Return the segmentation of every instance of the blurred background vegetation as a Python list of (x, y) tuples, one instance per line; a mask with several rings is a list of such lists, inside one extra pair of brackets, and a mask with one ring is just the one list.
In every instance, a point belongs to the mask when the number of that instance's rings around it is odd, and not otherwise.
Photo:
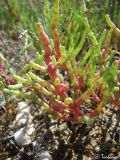
[[(117, 27), (120, 28), (120, 1), (118, 0), (82, 0), (84, 1), (78, 0), (60, 0), (59, 9), (60, 15), (58, 28), (61, 40), (61, 43), (68, 48), (69, 48), (69, 43), (73, 43), (74, 40), (74, 47), (77, 46), (84, 33), (83, 22), (82, 15), (84, 11), (82, 10), (85, 10), (86, 15), (88, 18), (90, 25), (90, 26), (96, 37), (96, 38), (100, 39), (99, 38), (105, 28), (109, 28), (106, 23), (105, 16), (107, 14), (109, 14), (112, 20)], [(51, 36), (51, 25), (53, 13), (53, 4), (54, 0), (4, 0), (0, 0), (0, 30), (5, 30), (8, 34), (9, 35), (18, 34), (22, 33), (26, 29), (31, 31), (36, 34), (35, 27), (35, 23), (39, 21), (41, 22), (43, 26), (46, 33), (50, 36)], [(85, 2), (85, 6), (84, 9), (80, 2)]]
[[(46, 29), (47, 31), (50, 26), (51, 22), (53, 0), (4, 0), (0, 0), (0, 30), (5, 29), (3, 30), (9, 31), (12, 29), (21, 30), (26, 28), (32, 30), (30, 31), (34, 31), (34, 26), (35, 22), (40, 21)], [(119, 29), (120, 25), (120, 1), (118, 0), (85, 0), (86, 6), (86, 13), (87, 15), (94, 32), (98, 32), (102, 29), (103, 29), (106, 24), (105, 21), (105, 14), (109, 14), (110, 15), (112, 20), (118, 27)], [(64, 30), (72, 20), (80, 22), (80, 13), (81, 15), (83, 9), (81, 6), (81, 0), (60, 0), (60, 27), (63, 32)]]

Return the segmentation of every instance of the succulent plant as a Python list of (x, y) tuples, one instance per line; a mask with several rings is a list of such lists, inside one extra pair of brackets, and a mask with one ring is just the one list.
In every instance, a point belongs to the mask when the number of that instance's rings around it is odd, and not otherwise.
[[(114, 60), (113, 58), (117, 51), (113, 50), (110, 44), (112, 37), (113, 31), (116, 35), (116, 39), (120, 35), (120, 31), (113, 23), (110, 19), (108, 15), (106, 15), (106, 20), (111, 30), (104, 30), (101, 36), (98, 40), (92, 31), (85, 13), (83, 13), (80, 17), (83, 23), (84, 32), (82, 32), (82, 37), (77, 45), (74, 42), (73, 37), (77, 37), (76, 33), (71, 34), (71, 39), (70, 46), (67, 45), (67, 47), (60, 43), (61, 37), (58, 32), (57, 27), (59, 24), (59, 0), (54, 0), (53, 13), (54, 13), (51, 24), (51, 34), (53, 38), (51, 40), (45, 32), (43, 27), (41, 23), (36, 23), (35, 27), (38, 35), (37, 39), (37, 43), (43, 42), (42, 43), (43, 50), (35, 53), (36, 57), (36, 60), (31, 60), (31, 62), (23, 67), (19, 74), (20, 75), (13, 75), (12, 78), (16, 84), (11, 84), (6, 86), (3, 90), (4, 94), (11, 94), (25, 99), (29, 99), (35, 102), (39, 105), (44, 107), (48, 112), (56, 118), (66, 121), (73, 121), (84, 122), (88, 124), (92, 124), (94, 119), (98, 114), (102, 112), (104, 107), (107, 105), (109, 100), (114, 105), (120, 108), (119, 102), (120, 88), (120, 79), (118, 74), (120, 63), (120, 59)], [(78, 58), (81, 51), (85, 43), (89, 43), (89, 48), (85, 50), (83, 57)], [(93, 101), (97, 105), (91, 105)], [(77, 24), (73, 24), (75, 29), (76, 25)]]

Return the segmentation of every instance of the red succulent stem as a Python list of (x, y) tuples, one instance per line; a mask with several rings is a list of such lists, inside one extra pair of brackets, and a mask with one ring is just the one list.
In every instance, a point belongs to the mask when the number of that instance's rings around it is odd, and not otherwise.
[(57, 59), (59, 59), (62, 55), (61, 51), (60, 50), (60, 43), (59, 36), (57, 30), (58, 29), (52, 29), (52, 31), (54, 39), (54, 46)]
[[(47, 66), (47, 70), (50, 77), (50, 78), (53, 82), (54, 83), (56, 79), (59, 79), (58, 72), (56, 71), (58, 71), (56, 67), (52, 62), (51, 53), (52, 55), (52, 49), (50, 43), (50, 41), (48, 37), (44, 31), (42, 25), (39, 23), (36, 24), (36, 29), (38, 33), (38, 34), (42, 41), (45, 49), (45, 61)], [(55, 34), (55, 51), (58, 59), (59, 58), (60, 58), (62, 53), (61, 53), (59, 45), (59, 37), (57, 32), (55, 29), (55, 33), (53, 29), (53, 31)], [(66, 91), (65, 91), (63, 86), (61, 85), (63, 84), (58, 84), (60, 85), (55, 86), (56, 93), (62, 97), (63, 99), (64, 100), (67, 96), (68, 98)]]
[(5, 75), (4, 73), (0, 73), (0, 74), (3, 79), (4, 80), (2, 80), (5, 85), (13, 85), (17, 83), (17, 81), (15, 79), (11, 78), (10, 77)]
[[(68, 105), (66, 105), (62, 102), (58, 100), (53, 97), (46, 97), (49, 98), (51, 105), (53, 104), (54, 107), (51, 107), (51, 109), (56, 110), (60, 112), (61, 112), (64, 110), (62, 109), (69, 108)], [(49, 105), (45, 100), (45, 98), (44, 100), (42, 96), (41, 98), (41, 94), (39, 90), (37, 89), (31, 89), (31, 91), (34, 91), (37, 96), (41, 99), (43, 100), (41, 101), (43, 101)]]
[(2, 61), (0, 59), (0, 72), (1, 74), (4, 70), (4, 66)]
[(45, 61), (48, 66), (48, 63), (52, 62), (51, 53), (52, 55), (52, 49), (50, 43), (49, 37), (47, 35), (44, 31), (42, 25), (39, 23), (37, 23), (36, 26), (37, 31), (39, 36), (41, 39), (45, 49)]
[(99, 104), (101, 101), (100, 99), (95, 92), (92, 94), (92, 95), (95, 101)]
[(81, 112), (80, 106), (77, 105), (73, 103), (74, 104), (70, 104), (69, 106), (72, 110), (74, 115), (80, 115), (78, 116), (82, 115), (82, 110)]
[(55, 87), (55, 94), (60, 95), (63, 100), (69, 96), (67, 95), (66, 91), (70, 90), (69, 89), (68, 85), (67, 85), (63, 83), (61, 83), (61, 84)]
[(47, 70), (52, 81), (54, 82), (57, 77), (58, 77), (57, 72), (57, 68), (52, 64), (54, 63), (50, 62), (47, 67)]
[(112, 104), (118, 107), (119, 108), (120, 108), (120, 104), (119, 103), (115, 98), (113, 94), (111, 93), (109, 98)]
[[(60, 85), (55, 86), (55, 92), (58, 96), (59, 94), (63, 100), (68, 97), (67, 93), (65, 92), (69, 89), (68, 86), (66, 84), (62, 83), (58, 84)], [(54, 82), (58, 77), (57, 70), (55, 66), (51, 63), (49, 63), (48, 66), (47, 70), (52, 81)]]
[(3, 80), (4, 84), (11, 85), (13, 85), (17, 83), (16, 80), (12, 79), (8, 77), (7, 77)]
[(92, 92), (91, 89), (88, 89), (86, 92), (74, 101), (75, 106), (79, 106), (84, 102), (85, 102), (88, 97), (93, 94), (93, 90)]
[[(60, 49), (60, 42), (59, 35), (57, 31), (57, 29), (53, 28), (52, 27), (52, 32), (54, 40), (54, 45), (55, 53), (58, 60), (62, 55), (62, 53)], [(65, 63), (62, 64), (64, 65), (62, 65), (65, 70), (68, 71), (68, 69)]]
[(40, 32), (40, 36), (45, 48), (45, 60), (46, 64), (50, 64), (48, 63), (52, 62), (51, 56), (52, 52), (52, 47), (51, 49), (50, 41), (48, 37), (45, 33), (46, 32)]
[(61, 114), (65, 108), (66, 109), (70, 111), (71, 113), (72, 114), (77, 116), (80, 115), (78, 116), (82, 115), (82, 110), (81, 112), (80, 107), (76, 106), (75, 104), (71, 104), (67, 105), (63, 103), (62, 102), (57, 100), (58, 99), (53, 99), (52, 101), (53, 105), (55, 105), (58, 109), (58, 110)]
[[(60, 95), (63, 100), (68, 97), (67, 92), (65, 92), (69, 89), (67, 85), (63, 83), (58, 84), (60, 85), (55, 86), (55, 94)], [(57, 71), (56, 67), (51, 63), (49, 63), (48, 66), (47, 70), (52, 81), (55, 82), (56, 79), (58, 78)]]
[(103, 89), (103, 85), (102, 83), (99, 87), (99, 96), (101, 102), (104, 94)]
[(57, 108), (59, 112), (61, 112), (66, 108), (68, 108), (68, 105), (66, 105), (62, 102), (56, 99), (54, 99), (52, 100), (53, 106), (54, 104)]
[(102, 49), (102, 55), (101, 64), (104, 65), (106, 61), (107, 48), (108, 47), (106, 47)]
[(83, 77), (79, 74), (80, 75), (75, 76), (79, 78), (78, 82), (78, 86), (80, 89), (84, 88), (85, 84), (84, 86), (84, 81)]

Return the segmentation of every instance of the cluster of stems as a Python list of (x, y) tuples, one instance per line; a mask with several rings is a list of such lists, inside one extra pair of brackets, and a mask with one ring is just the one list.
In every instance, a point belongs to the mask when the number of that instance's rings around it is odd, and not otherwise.
[[(91, 42), (91, 46), (81, 61), (77, 61), (76, 58), (78, 53), (75, 50), (70, 57), (65, 48), (66, 47), (61, 46), (59, 34), (57, 30), (57, 26), (59, 22), (59, 16), (58, 9), (56, 9), (58, 5), (58, 0), (56, 0), (55, 6), (54, 15), (51, 27), (51, 31), (54, 42), (54, 47), (51, 46), (51, 40), (45, 32), (40, 22), (35, 25), (39, 40), (41, 41), (45, 52), (41, 54), (36, 52), (37, 62), (32, 61), (28, 64), (26, 64), (20, 72), (20, 75), (13, 75), (12, 78), (14, 80), (14, 84), (9, 82), (9, 84), (4, 81), (2, 85), (7, 85), (7, 87), (3, 89), (4, 94), (9, 94), (34, 101), (41, 106), (43, 106), (49, 113), (53, 115), (57, 118), (66, 121), (72, 121), (85, 122), (89, 124), (93, 122), (93, 118), (94, 118), (103, 111), (103, 109), (109, 101), (120, 109), (119, 98), (115, 98), (120, 96), (120, 79), (117, 75), (120, 64), (120, 58), (111, 64), (111, 56), (107, 53), (112, 52), (109, 47), (110, 45), (110, 40), (114, 31), (120, 37), (120, 32), (118, 28), (112, 23), (108, 15), (106, 16), (107, 22), (111, 29), (107, 33), (106, 29), (101, 36), (100, 40), (98, 42), (89, 25), (87, 18), (83, 16), (85, 30), (85, 34), (83, 36), (85, 42), (86, 37), (88, 36)], [(94, 101), (97, 105), (92, 105), (92, 107), (87, 110), (87, 106)], [(109, 67), (111, 67), (111, 72), (109, 71)], [(24, 77), (21, 76), (24, 75)]]

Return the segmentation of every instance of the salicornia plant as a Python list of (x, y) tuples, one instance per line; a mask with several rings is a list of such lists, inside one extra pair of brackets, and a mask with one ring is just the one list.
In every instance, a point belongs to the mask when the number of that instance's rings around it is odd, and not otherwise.
[[(59, 26), (59, 0), (55, 0), (53, 6), (53, 14), (51, 25), (51, 33), (52, 37), (51, 40), (45, 32), (43, 27), (41, 23), (36, 23), (35, 27), (38, 35), (35, 39), (34, 33), (28, 32), (34, 39), (35, 43), (42, 43), (43, 50), (35, 53), (36, 59), (25, 65), (20, 72), (19, 75), (13, 75), (12, 78), (14, 80), (14, 84), (9, 84), (4, 81), (4, 76), (0, 83), (4, 86), (3, 89), (4, 94), (11, 94), (18, 97), (31, 100), (35, 102), (39, 105), (44, 107), (49, 113), (59, 119), (66, 121), (76, 121), (81, 122), (92, 123), (92, 119), (102, 112), (104, 107), (110, 102), (114, 105), (120, 108), (119, 102), (120, 90), (120, 78), (118, 74), (119, 70), (120, 62), (119, 56), (115, 61), (114, 58), (114, 54), (120, 54), (118, 51), (112, 49), (111, 43), (112, 35), (114, 32), (117, 39), (118, 35), (120, 38), (120, 30), (113, 24), (108, 15), (106, 15), (106, 21), (111, 30), (104, 30), (101, 36), (98, 41), (91, 29), (87, 18), (85, 14), (85, 8), (83, 12), (80, 16), (80, 22), (82, 21), (83, 24), (82, 31), (80, 29), (79, 33), (83, 33), (80, 40), (76, 32), (67, 33), (68, 35), (60, 36), (56, 28)], [(87, 43), (89, 43), (88, 47), (84, 52), (82, 56), (79, 56), (79, 54)], [(62, 37), (66, 37), (70, 37), (65, 44), (65, 39), (61, 46)], [(76, 30), (77, 24), (75, 22), (73, 26), (69, 26)], [(77, 41), (74, 40), (76, 37)], [(66, 44), (66, 46), (62, 45)]]

